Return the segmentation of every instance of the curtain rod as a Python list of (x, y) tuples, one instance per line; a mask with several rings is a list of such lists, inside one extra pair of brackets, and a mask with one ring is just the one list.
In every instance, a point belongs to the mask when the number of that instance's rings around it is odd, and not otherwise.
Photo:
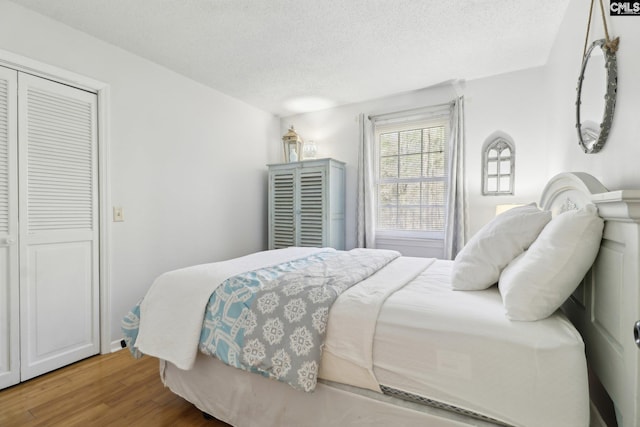
[(367, 116), (369, 120), (389, 118), (394, 116), (401, 115), (405, 115), (421, 113), (425, 113), (440, 109), (444, 107), (450, 106), (456, 101), (453, 100), (446, 103), (439, 104), (426, 107), (422, 107), (393, 112)]

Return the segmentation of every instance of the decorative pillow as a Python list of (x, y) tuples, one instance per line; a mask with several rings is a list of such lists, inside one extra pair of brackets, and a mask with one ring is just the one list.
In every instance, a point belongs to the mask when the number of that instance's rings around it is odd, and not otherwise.
[(513, 261), (505, 268), (500, 277), (499, 286), (508, 318), (513, 320), (532, 321), (543, 319), (554, 313), (571, 294), (579, 284), (593, 263), (598, 253), (604, 225), (604, 220), (597, 215), (597, 208), (593, 205), (588, 205), (583, 208), (565, 212), (556, 216), (543, 230), (527, 251)]
[(497, 216), (478, 231), (458, 254), (455, 259), (452, 277), (452, 289), (457, 290), (482, 290), (488, 288), (497, 282), (503, 268), (518, 255), (528, 248), (545, 226), (551, 219), (551, 213), (539, 210), (533, 202), (532, 204), (511, 209)]

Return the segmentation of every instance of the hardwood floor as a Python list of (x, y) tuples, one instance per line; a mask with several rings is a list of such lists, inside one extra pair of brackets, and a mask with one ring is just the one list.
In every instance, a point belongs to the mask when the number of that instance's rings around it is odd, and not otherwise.
[(190, 403), (175, 395), (163, 386), (158, 373), (158, 360), (147, 356), (135, 361), (126, 350), (93, 357), (4, 390), (0, 391), (0, 427), (25, 426), (190, 426), (222, 427), (229, 425), (217, 420), (205, 420), (199, 410)]

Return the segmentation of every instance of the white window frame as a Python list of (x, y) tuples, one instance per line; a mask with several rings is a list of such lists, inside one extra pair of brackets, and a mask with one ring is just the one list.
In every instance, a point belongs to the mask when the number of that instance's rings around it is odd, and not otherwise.
[[(378, 228), (378, 214), (379, 210), (378, 189), (383, 180), (380, 177), (380, 145), (379, 140), (381, 134), (392, 132), (399, 132), (417, 129), (423, 129), (431, 127), (443, 126), (445, 131), (444, 140), (445, 138), (444, 153), (445, 175), (441, 178), (434, 179), (424, 178), (398, 179), (394, 181), (402, 182), (443, 181), (445, 184), (445, 196), (449, 178), (449, 143), (450, 119), (448, 114), (435, 114), (427, 117), (415, 118), (397, 118), (386, 123), (374, 123), (374, 151), (375, 163), (374, 167), (375, 179), (376, 229), (376, 241), (379, 243), (397, 241), (423, 241), (427, 240), (438, 241), (444, 241), (444, 227), (442, 231), (418, 231), (396, 230), (382, 230)], [(444, 203), (445, 215), (447, 207), (445, 199)]]

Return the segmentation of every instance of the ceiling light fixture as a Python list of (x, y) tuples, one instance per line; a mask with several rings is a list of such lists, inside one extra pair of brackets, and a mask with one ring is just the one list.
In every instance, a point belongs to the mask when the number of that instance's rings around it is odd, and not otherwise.
[(295, 97), (297, 98), (292, 98), (284, 102), (284, 107), (291, 112), (296, 113), (302, 113), (321, 110), (331, 108), (335, 106), (334, 102), (328, 99), (319, 97)]

